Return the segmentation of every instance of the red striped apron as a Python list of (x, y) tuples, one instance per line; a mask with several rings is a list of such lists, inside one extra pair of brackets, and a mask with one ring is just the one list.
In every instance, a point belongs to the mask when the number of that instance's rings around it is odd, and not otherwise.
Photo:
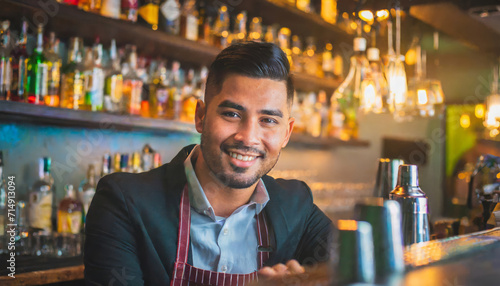
[[(187, 184), (184, 188), (181, 199), (180, 207), (177, 255), (173, 273), (173, 278), (171, 282), (171, 286), (193, 285), (222, 285), (226, 286), (239, 285), (243, 285), (257, 279), (257, 272), (246, 274), (229, 274), (200, 269), (190, 265), (187, 263), (189, 246), (190, 232), (190, 204)], [(259, 249), (269, 250), (270, 246), (268, 229), (262, 210), (257, 216), (257, 226)], [(269, 251), (258, 251), (258, 260), (260, 270), (269, 257)]]

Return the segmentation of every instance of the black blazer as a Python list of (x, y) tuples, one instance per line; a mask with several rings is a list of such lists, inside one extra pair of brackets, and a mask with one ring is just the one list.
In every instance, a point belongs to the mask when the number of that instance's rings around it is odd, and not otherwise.
[[(182, 149), (171, 162), (148, 172), (138, 174), (116, 173), (104, 177), (100, 180), (86, 219), (86, 238), (84, 248), (85, 280), (87, 285), (169, 285), (176, 256), (180, 197), (186, 181), (183, 163), (194, 146), (190, 145)], [(264, 210), (274, 237), (275, 246), (266, 265), (284, 263), (291, 259), (296, 259), (303, 264), (311, 264), (327, 261), (329, 257), (328, 246), (332, 228), (331, 222), (313, 203), (311, 191), (303, 181), (275, 179), (266, 175), (263, 179), (270, 198)], [(188, 262), (192, 264), (191, 248)]]

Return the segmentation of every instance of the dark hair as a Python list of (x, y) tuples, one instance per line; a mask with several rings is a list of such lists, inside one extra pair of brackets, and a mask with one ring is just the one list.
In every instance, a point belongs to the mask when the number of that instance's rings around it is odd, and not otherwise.
[(237, 43), (228, 47), (221, 52), (210, 66), (207, 81), (205, 96), (205, 101), (207, 105), (213, 96), (217, 94), (221, 91), (224, 81), (229, 74), (236, 74), (246, 76), (253, 78), (264, 78), (286, 82), (287, 96), (287, 102), (290, 107), (293, 103), (294, 89), (293, 80), (290, 73), (290, 65), (287, 57), (283, 51), (276, 45), (271, 43), (264, 43), (249, 41), (250, 42)]

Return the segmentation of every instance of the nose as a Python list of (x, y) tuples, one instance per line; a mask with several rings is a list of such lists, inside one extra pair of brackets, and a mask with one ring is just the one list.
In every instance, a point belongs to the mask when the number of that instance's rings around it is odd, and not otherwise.
[(261, 132), (260, 127), (257, 120), (246, 118), (248, 119), (242, 120), (234, 137), (235, 140), (241, 142), (245, 146), (254, 146), (259, 144), (260, 140)]

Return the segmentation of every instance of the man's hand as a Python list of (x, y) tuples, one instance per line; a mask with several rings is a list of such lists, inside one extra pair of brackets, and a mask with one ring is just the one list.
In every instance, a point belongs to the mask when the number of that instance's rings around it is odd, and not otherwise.
[(286, 263), (286, 265), (280, 263), (275, 265), (271, 267), (267, 266), (262, 268), (258, 272), (259, 275), (264, 277), (265, 278), (273, 278), (285, 276), (285, 275), (298, 274), (304, 273), (305, 269), (295, 260), (291, 260)]

